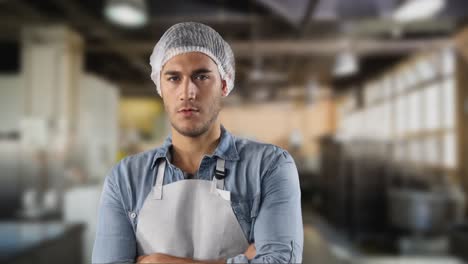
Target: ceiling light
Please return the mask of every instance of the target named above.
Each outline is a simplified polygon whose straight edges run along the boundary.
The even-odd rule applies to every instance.
[[[430,18],[440,11],[445,5],[445,0],[408,0],[402,4],[399,8],[397,8],[393,14],[393,19],[402,23]]]
[[[338,55],[338,56],[335,63],[333,72],[336,77],[340,77],[347,76],[351,75],[357,72],[359,69],[358,61],[355,55],[349,51],[345,51]]]
[[[144,0],[107,0],[105,8],[105,16],[112,22],[121,25],[129,27],[139,27],[144,25],[147,21],[147,11],[146,4]]]

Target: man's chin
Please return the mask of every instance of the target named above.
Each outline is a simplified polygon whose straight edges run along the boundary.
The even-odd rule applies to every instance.
[[[199,127],[193,126],[195,127],[186,127],[174,126],[173,124],[174,129],[180,134],[184,136],[196,138],[194,137],[198,137],[206,132],[208,130],[201,126]]]

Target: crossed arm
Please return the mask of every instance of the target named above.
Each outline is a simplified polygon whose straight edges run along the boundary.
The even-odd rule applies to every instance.
[[[165,263],[169,264],[174,263],[180,264],[181,263],[195,263],[216,264],[222,264],[226,263],[226,259],[215,260],[211,261],[198,261],[188,258],[181,258],[168,255],[159,253],[149,255],[141,256],[137,258],[137,263]],[[255,246],[253,242],[244,253],[244,254],[249,260],[253,259],[256,254]]]
[[[261,188],[262,192],[260,209],[254,223],[253,234],[255,241],[244,254],[240,254],[228,259],[220,259],[202,263],[302,263],[303,233],[299,180],[296,167],[290,155],[285,152],[263,177]],[[136,262],[141,263],[200,263],[192,259],[175,257],[158,253],[145,256],[137,256],[136,241],[133,228],[130,222],[120,196],[121,191],[115,179],[115,175],[110,175],[106,178],[100,204],[95,243],[93,251],[92,263],[132,263]]]

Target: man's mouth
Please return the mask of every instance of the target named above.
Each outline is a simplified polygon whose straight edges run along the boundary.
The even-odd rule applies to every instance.
[[[183,108],[178,111],[178,114],[180,114],[185,117],[190,117],[198,113],[199,111],[198,109],[194,108]]]

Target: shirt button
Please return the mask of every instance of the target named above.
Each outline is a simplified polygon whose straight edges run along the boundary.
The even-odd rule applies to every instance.
[[[135,214],[134,212],[130,214],[130,216],[133,220],[136,216],[136,212]]]

